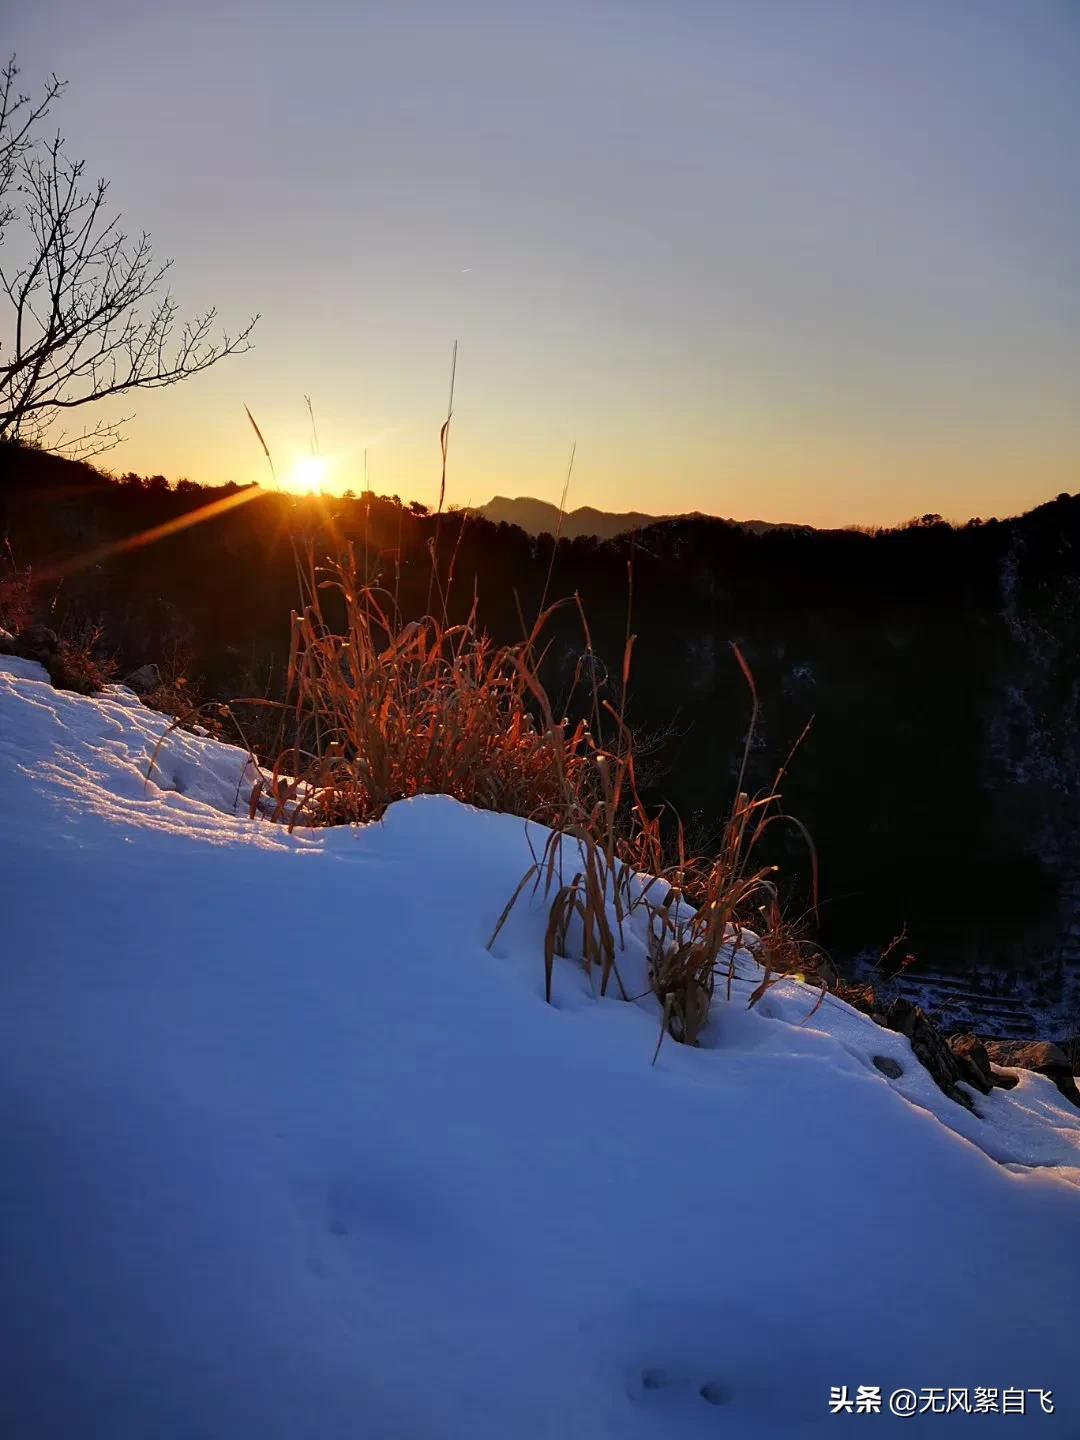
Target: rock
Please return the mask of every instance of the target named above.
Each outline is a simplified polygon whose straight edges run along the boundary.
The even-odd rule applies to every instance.
[[[0,626],[0,653],[11,653],[11,646],[14,641],[14,636],[8,631]]]
[[[60,645],[58,637],[53,630],[41,623],[35,622],[19,632],[11,643],[10,653],[22,658],[38,662],[48,669],[57,661],[60,653]]]
[[[971,1032],[953,1034],[949,1037],[948,1044],[961,1066],[962,1072],[966,1070],[965,1079],[987,1095],[992,1087],[1013,1088],[1018,1082],[1017,1077],[996,1070],[991,1063],[989,1054],[983,1042]]]
[[[893,1079],[900,1078],[903,1074],[903,1067],[895,1060],[890,1057],[876,1055],[872,1057],[874,1066],[886,1076]]]
[[[1080,1092],[1073,1074],[1072,1062],[1062,1048],[1050,1042],[987,1041],[986,1047],[991,1059],[997,1064],[1008,1069],[1025,1069],[1045,1075],[1053,1081],[1063,1096],[1080,1109]]]
[[[937,1028],[917,1005],[903,998],[897,998],[890,1005],[884,1016],[886,1026],[908,1037],[916,1057],[928,1071],[941,1090],[951,1099],[976,1113],[974,1103],[970,1095],[960,1087],[961,1081],[972,1085],[988,1094],[989,1087],[972,1079],[977,1073],[974,1066],[961,1063]]]
[[[971,1033],[959,1033],[948,1037],[948,1044],[963,1070],[973,1071],[978,1078],[978,1088],[988,1094],[993,1085],[992,1071],[988,1053],[978,1037]]]
[[[1039,1042],[990,1040],[985,1043],[988,1053],[995,1063],[1012,1068],[1022,1068],[1047,1073],[1060,1069],[1069,1070],[1068,1058],[1060,1047],[1050,1042]]]
[[[161,674],[156,664],[147,663],[134,670],[123,679],[123,684],[140,695],[146,694],[157,688],[161,683]]]

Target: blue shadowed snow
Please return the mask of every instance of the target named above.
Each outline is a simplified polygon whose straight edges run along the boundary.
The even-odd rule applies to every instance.
[[[718,1003],[700,1051],[665,1042],[655,1067],[656,1006],[595,999],[579,967],[557,961],[554,1007],[543,1004],[542,908],[521,902],[490,954],[484,944],[530,859],[523,822],[432,797],[395,805],[383,824],[294,836],[246,814],[245,756],[214,741],[171,734],[149,787],[145,764],[166,723],[118,688],[93,701],[53,691],[36,667],[0,656],[0,878],[4,944],[0,979],[0,1434],[19,1440],[445,1440],[834,1436],[848,1422],[827,1412],[830,1386],[1053,1388],[1058,1414],[1009,1417],[1010,1429],[1080,1435],[1075,1312],[1080,1283],[1080,1115],[1040,1076],[976,1101],[981,1119],[944,1099],[914,1061],[907,1043],[832,999],[807,1020],[815,994],[788,983],[747,1012],[754,965],[744,951],[733,1003]],[[925,1415],[903,1423],[916,1436],[981,1424],[970,1416]],[[622,965],[635,982],[644,976],[642,936],[632,929]],[[872,1066],[873,1054],[897,1058],[906,1073],[890,1082]],[[885,1414],[860,1423],[889,1434],[903,1427]]]

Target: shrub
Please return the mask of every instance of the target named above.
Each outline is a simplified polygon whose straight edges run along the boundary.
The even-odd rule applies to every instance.
[[[87,621],[67,626],[59,638],[55,658],[47,665],[54,686],[87,695],[100,691],[115,678],[117,667],[115,659],[103,649],[103,628],[98,624]]]
[[[163,655],[162,659],[152,667],[156,674],[153,685],[139,691],[139,697],[146,707],[172,717],[177,727],[221,739],[227,734],[219,716],[221,705],[205,695],[201,680],[192,676],[192,655],[180,644],[173,644]]]

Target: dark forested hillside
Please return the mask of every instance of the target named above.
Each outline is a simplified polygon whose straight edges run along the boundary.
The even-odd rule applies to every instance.
[[[757,781],[771,776],[811,717],[814,721],[785,782],[785,803],[811,830],[821,859],[823,939],[841,954],[886,942],[906,925],[908,949],[937,964],[981,963],[1009,968],[1056,965],[1071,917],[1065,896],[1080,865],[1080,497],[1063,496],[1020,518],[951,527],[935,517],[878,534],[777,529],[761,534],[703,516],[663,522],[616,540],[563,539],[556,552],[549,595],[580,594],[614,692],[628,622],[636,636],[629,716],[648,744],[648,788],[675,805],[692,833],[706,839],[729,799],[751,702],[728,643],[737,642],[753,669],[763,708],[752,760]],[[378,496],[298,499],[275,491],[214,489],[129,476],[115,482],[94,470],[19,447],[0,447],[0,527],[17,565],[31,568],[38,611],[54,627],[98,621],[122,670],[177,655],[216,697],[280,691],[296,590],[295,542],[325,554],[351,540],[370,576],[398,593],[403,613],[420,615],[430,599],[433,544],[442,578],[452,574],[448,612],[463,619],[476,597],[481,619],[499,639],[514,639],[541,604],[553,541],[473,515],[433,516]],[[585,642],[569,607],[554,619],[548,688],[565,692]],[[166,532],[148,543],[118,550],[118,543],[159,526]],[[197,524],[185,523],[215,501],[219,512]],[[794,842],[787,858],[796,869],[804,863]]]

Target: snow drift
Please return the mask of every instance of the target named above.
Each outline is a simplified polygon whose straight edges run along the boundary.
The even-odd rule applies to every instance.
[[[1040,1076],[976,1100],[977,1116],[943,1098],[903,1041],[832,998],[807,1020],[815,996],[788,982],[746,1011],[755,970],[745,954],[731,1004],[717,1002],[701,1049],[666,1044],[650,1066],[660,1023],[655,1003],[595,999],[580,968],[558,961],[552,1007],[543,1003],[542,910],[519,902],[491,954],[484,943],[530,859],[523,822],[432,797],[394,805],[381,825],[293,834],[246,815],[243,752],[183,733],[168,736],[149,784],[146,764],[167,723],[118,686],[93,701],[54,691],[34,665],[0,656],[0,807],[3,962],[0,968],[0,1434],[133,1440],[389,1440],[393,1438],[830,1436],[847,1422],[828,1413],[831,1387],[1052,1389],[1054,1417],[1032,1400],[1010,1428],[1080,1435],[1075,1309],[1080,1279],[1080,1115]],[[981,1426],[971,1415],[927,1412],[902,1423],[909,1435]],[[904,1074],[886,1080],[873,1056],[895,1058]],[[889,1434],[903,1422],[884,1412],[866,1423]]]

